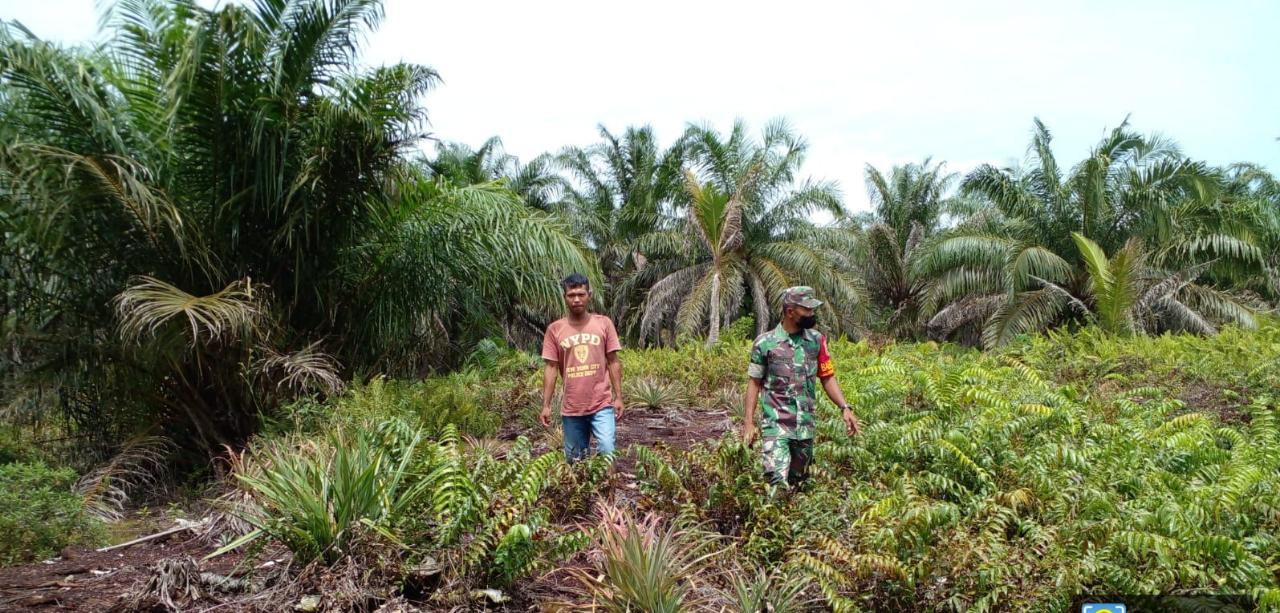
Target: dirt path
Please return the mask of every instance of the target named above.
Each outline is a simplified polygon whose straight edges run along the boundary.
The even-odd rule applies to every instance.
[[[628,411],[618,426],[616,445],[620,453],[616,464],[619,470],[629,473],[634,468],[635,458],[630,449],[636,446],[656,448],[662,446],[687,449],[699,443],[717,439],[731,427],[732,423],[726,411],[652,411],[639,409]]]
[[[0,569],[0,611],[38,610],[107,611],[137,584],[149,577],[149,567],[163,560],[187,556],[198,560],[214,549],[191,538],[189,533],[179,533],[166,538],[108,552],[98,552],[92,549],[69,549],[53,561]],[[229,574],[242,557],[236,553],[230,553],[200,565],[200,571],[222,574]]]

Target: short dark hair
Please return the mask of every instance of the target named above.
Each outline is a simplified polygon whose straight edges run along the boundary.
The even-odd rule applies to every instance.
[[[583,274],[575,272],[569,275],[562,280],[561,284],[564,291],[567,292],[571,289],[583,287],[590,291],[590,283],[588,278]]]

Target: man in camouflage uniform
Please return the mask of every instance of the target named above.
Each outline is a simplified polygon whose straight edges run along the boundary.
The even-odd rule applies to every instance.
[[[778,326],[755,340],[751,353],[748,374],[749,379],[742,435],[747,445],[751,445],[756,437],[755,415],[758,410],[762,415],[763,454],[765,474],[772,483],[797,485],[807,477],[807,469],[813,458],[813,441],[816,434],[815,412],[817,404],[816,390],[818,381],[832,402],[841,408],[843,420],[851,436],[859,433],[859,424],[835,377],[835,368],[828,352],[825,336],[813,329],[816,322],[815,309],[821,305],[811,287],[797,286],[784,290],[782,318]]]

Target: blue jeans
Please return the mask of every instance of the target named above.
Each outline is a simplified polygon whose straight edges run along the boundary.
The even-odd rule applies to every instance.
[[[613,406],[607,406],[592,414],[581,416],[562,416],[564,451],[567,461],[571,463],[586,457],[590,450],[590,438],[595,437],[598,455],[612,454],[615,446],[616,424]]]

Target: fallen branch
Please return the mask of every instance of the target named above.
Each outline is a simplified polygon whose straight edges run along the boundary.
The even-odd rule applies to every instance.
[[[190,523],[182,522],[176,526],[159,532],[141,537],[127,542],[101,548],[95,550],[98,552],[106,552],[154,540],[179,532],[190,530],[204,525],[205,520]]]

